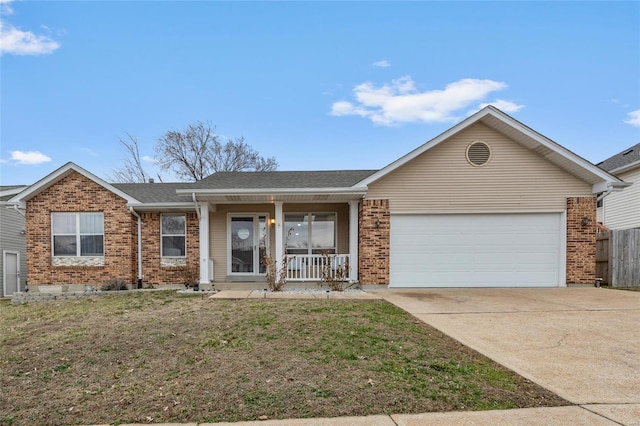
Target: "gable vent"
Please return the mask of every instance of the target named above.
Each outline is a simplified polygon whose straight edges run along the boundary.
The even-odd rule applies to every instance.
[[[484,142],[480,141],[476,141],[471,144],[467,147],[466,154],[467,160],[473,165],[478,166],[482,166],[488,163],[491,157],[491,150],[489,146]]]

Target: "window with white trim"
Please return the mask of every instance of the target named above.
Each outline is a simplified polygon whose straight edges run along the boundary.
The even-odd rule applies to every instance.
[[[161,253],[162,257],[186,257],[186,215],[182,214],[163,214],[161,217]]]
[[[313,213],[285,213],[285,220],[284,235],[285,247],[288,254],[311,254],[336,253],[336,243],[337,217],[336,213]]]
[[[93,257],[104,256],[104,214],[101,212],[80,212],[66,213],[51,213],[53,257],[78,257],[82,256]]]

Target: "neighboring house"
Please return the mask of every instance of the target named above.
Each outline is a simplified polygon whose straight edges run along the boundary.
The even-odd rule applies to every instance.
[[[7,203],[7,201],[26,188],[26,186],[0,186],[0,278],[3,282],[0,286],[0,296],[9,296],[18,291],[22,291],[26,286],[26,239],[25,234],[26,226],[25,213],[17,208],[16,204]]]
[[[598,221],[610,229],[619,229],[640,228],[640,143],[639,143],[597,164],[602,169],[614,175],[628,183],[633,185],[621,192],[606,194],[599,203],[598,208]]]
[[[219,283],[264,281],[263,255],[268,252],[279,264],[285,253],[290,261],[285,269],[290,282],[320,280],[319,258],[329,253],[334,266],[349,264],[349,279],[363,284],[396,287],[559,287],[571,283],[594,284],[595,275],[596,193],[624,187],[625,183],[493,107],[487,107],[380,170],[241,172],[216,173],[196,183],[110,184],[70,162],[34,184],[12,200],[26,207],[29,286],[99,284],[112,277],[148,284],[181,284],[190,268],[199,271],[201,287]]]

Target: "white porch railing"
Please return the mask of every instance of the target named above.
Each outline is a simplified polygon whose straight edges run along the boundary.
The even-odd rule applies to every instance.
[[[350,281],[350,267],[349,254],[329,254],[327,255],[317,254],[311,255],[288,255],[288,261],[286,279],[289,281],[319,281],[326,279]]]

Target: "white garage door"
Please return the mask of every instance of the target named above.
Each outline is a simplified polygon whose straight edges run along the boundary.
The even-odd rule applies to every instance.
[[[559,285],[560,271],[564,269],[562,245],[563,232],[562,215],[558,213],[536,213],[532,214],[471,214],[449,215],[391,215],[390,264],[390,287],[555,287]]]

